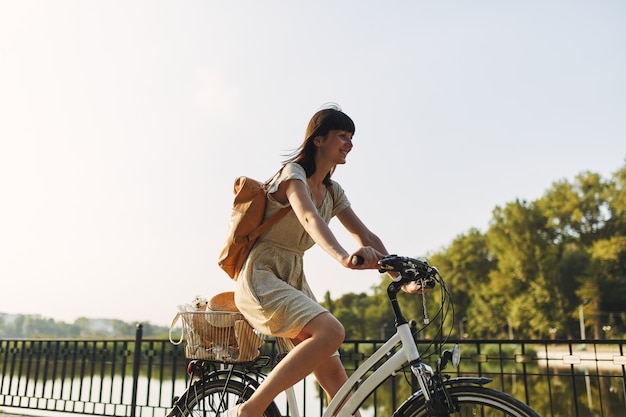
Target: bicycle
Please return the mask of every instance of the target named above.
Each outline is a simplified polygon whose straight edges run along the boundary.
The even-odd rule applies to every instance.
[[[354,415],[368,396],[372,393],[388,378],[408,365],[419,388],[394,411],[393,417],[426,417],[481,416],[540,417],[530,406],[506,393],[485,387],[492,379],[481,377],[461,377],[451,378],[442,371],[449,362],[457,368],[460,360],[460,350],[458,344],[452,349],[443,351],[436,363],[435,369],[423,362],[408,321],[403,316],[396,296],[404,284],[416,282],[424,289],[433,289],[438,282],[443,305],[453,306],[447,286],[437,268],[429,265],[426,260],[393,255],[380,260],[380,272],[391,272],[400,273],[398,277],[387,286],[387,293],[395,318],[396,333],[378,349],[354,371],[326,408],[322,417],[346,417]],[[217,417],[233,406],[250,398],[265,376],[262,371],[272,360],[267,356],[261,356],[253,361],[241,364],[229,364],[208,360],[190,360],[188,371],[192,378],[186,391],[177,400],[167,417],[207,416]],[[289,408],[292,417],[300,417],[292,388],[286,391]],[[264,417],[281,417],[281,412],[273,401],[265,411]],[[424,303],[424,324],[428,326],[429,322]],[[422,291],[423,304],[426,296]]]

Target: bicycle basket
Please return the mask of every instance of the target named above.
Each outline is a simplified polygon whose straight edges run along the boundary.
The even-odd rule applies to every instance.
[[[170,328],[170,342],[177,345],[185,341],[185,354],[188,359],[203,359],[234,363],[251,361],[260,355],[259,348],[264,342],[239,312],[200,311],[178,312]],[[182,321],[182,335],[178,341],[172,340],[172,330],[180,317]]]

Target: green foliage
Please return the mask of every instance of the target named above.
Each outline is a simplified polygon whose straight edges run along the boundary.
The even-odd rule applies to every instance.
[[[474,229],[456,237],[449,247],[428,256],[430,264],[438,267],[450,288],[455,306],[453,330],[453,336],[475,338],[580,338],[579,309],[582,304],[586,326],[594,330],[587,337],[600,338],[622,337],[626,332],[625,312],[623,302],[626,297],[626,165],[608,181],[593,173],[585,172],[578,175],[572,183],[564,180],[556,182],[536,201],[517,200],[494,209],[492,219],[486,234]],[[373,295],[347,294],[332,302],[327,294],[326,305],[332,305],[334,313],[346,327],[347,338],[378,338],[382,334],[389,336],[392,324],[384,322],[391,314],[385,295],[388,278],[382,277]],[[421,319],[421,296],[399,295],[407,318]]]
[[[90,319],[82,317],[77,319],[72,323],[66,323],[62,321],[56,321],[50,318],[45,318],[35,315],[11,315],[0,313],[0,338],[98,338],[109,337],[134,338],[138,323],[129,323],[114,319]],[[167,336],[169,328],[164,326],[158,326],[147,323],[142,323],[143,337]]]

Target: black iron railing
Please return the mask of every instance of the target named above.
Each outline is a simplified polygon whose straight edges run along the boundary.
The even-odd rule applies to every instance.
[[[172,406],[173,398],[184,391],[188,381],[186,371],[187,362],[182,345],[175,346],[165,339],[143,339],[140,325],[134,339],[81,340],[75,339],[0,339],[0,407],[105,416],[164,417]],[[458,340],[463,353],[460,368],[448,370],[451,376],[482,376],[492,378],[491,386],[509,393],[529,404],[545,417],[626,416],[626,356],[624,350],[625,341],[586,340],[584,344],[579,341],[555,340]],[[410,372],[402,370],[376,391],[365,405],[364,415],[389,415],[413,390]],[[342,359],[348,371],[354,369],[382,344],[382,340],[354,340],[343,343]],[[325,405],[324,400],[312,377],[297,386],[298,402],[306,416],[321,415]],[[441,347],[428,340],[419,340],[419,348],[427,363],[434,363]],[[262,348],[265,354],[273,354],[276,345],[269,340]],[[278,398],[279,407],[286,411],[285,399]]]

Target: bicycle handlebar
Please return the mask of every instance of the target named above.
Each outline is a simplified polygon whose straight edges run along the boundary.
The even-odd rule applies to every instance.
[[[358,255],[353,255],[351,258],[350,263],[351,261],[352,265],[357,266],[362,265],[364,262],[364,258]]]
[[[437,267],[431,267],[423,257],[417,259],[403,256],[393,255],[389,255],[377,262],[380,266],[379,273],[392,272],[398,272],[402,278],[397,281],[403,284],[419,280],[423,281],[423,286],[430,289],[434,287],[436,282],[435,278],[438,273]],[[358,255],[353,255],[350,261],[355,267],[364,264],[364,258]]]
[[[415,281],[421,281],[423,288],[431,289],[435,286],[439,272],[436,267],[430,266],[424,258],[417,259],[403,256],[393,255],[389,255],[378,262],[380,266],[379,273],[392,272],[398,272],[402,278],[396,282],[401,285]]]

